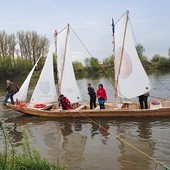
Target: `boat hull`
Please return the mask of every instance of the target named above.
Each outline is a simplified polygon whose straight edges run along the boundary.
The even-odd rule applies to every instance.
[[[50,117],[62,118],[81,117],[124,117],[161,117],[170,116],[170,107],[165,107],[153,109],[126,109],[128,108],[122,109],[116,109],[112,108],[106,109],[92,109],[94,110],[86,109],[74,109],[70,110],[52,109],[39,109],[32,107],[26,107],[28,106],[21,107],[17,105],[8,104],[8,107],[11,108],[11,109],[27,115],[39,116]]]

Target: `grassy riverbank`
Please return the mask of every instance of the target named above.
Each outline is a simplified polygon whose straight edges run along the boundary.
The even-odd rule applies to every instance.
[[[32,148],[30,145],[27,133],[23,128],[23,138],[21,142],[22,150],[19,154],[15,151],[15,147],[14,145],[7,134],[6,133],[4,128],[2,124],[2,122],[0,122],[0,129],[3,135],[4,139],[4,147],[3,151],[0,151],[0,170],[64,170],[66,169],[62,167],[57,163],[58,164],[53,164],[48,161],[47,159],[41,158],[41,157],[38,150],[36,148]]]

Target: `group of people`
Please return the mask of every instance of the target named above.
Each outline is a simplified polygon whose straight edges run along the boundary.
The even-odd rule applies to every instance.
[[[105,102],[107,99],[106,91],[101,83],[100,85],[99,83],[99,89],[98,87],[97,94],[94,89],[91,85],[92,84],[88,83],[88,88],[87,88],[89,96],[90,96],[90,109],[96,108],[96,98],[98,98],[98,102],[99,102],[100,109],[105,109]],[[71,104],[71,103],[67,97],[62,94],[61,94],[58,99],[59,104],[59,108],[61,106],[63,110],[69,110],[73,108]]]
[[[99,102],[100,109],[105,109],[105,101],[107,100],[107,96],[106,91],[103,86],[103,84],[99,84],[99,86],[96,92],[95,91],[93,87],[92,88],[91,83],[88,83],[88,88],[87,88],[89,96],[90,96],[90,109],[96,108],[96,100],[98,97],[98,104]],[[14,102],[13,95],[17,93],[19,90],[19,88],[16,83],[9,80],[6,81],[7,85],[5,89],[6,93],[7,92],[4,100],[4,104],[5,106],[9,99],[10,98],[12,104],[14,104]],[[69,110],[73,108],[72,104],[71,103],[68,98],[61,94],[58,99],[59,105],[60,106],[61,106],[63,110]],[[148,103],[147,98],[148,100],[149,93],[147,93],[139,96],[139,100],[140,108],[143,109],[148,109]]]
[[[88,83],[88,87],[87,90],[88,88],[88,93],[90,97],[90,109],[96,108],[96,98],[98,98],[98,102],[99,102],[100,109],[105,109],[105,101],[107,100],[107,96],[106,91],[103,86],[103,84],[99,84],[99,86],[97,90],[97,91],[96,93],[93,87],[92,87],[90,83]]]
[[[98,98],[98,102],[99,102],[100,109],[105,109],[105,101],[107,100],[107,96],[106,91],[103,86],[103,84],[99,84],[99,87],[96,93],[93,87],[92,87],[90,83],[88,83],[88,88],[87,88],[89,96],[90,96],[90,109],[96,108],[96,98]],[[62,110],[69,110],[73,108],[71,104],[71,103],[67,97],[62,94],[61,94],[58,99],[59,107],[62,107]]]

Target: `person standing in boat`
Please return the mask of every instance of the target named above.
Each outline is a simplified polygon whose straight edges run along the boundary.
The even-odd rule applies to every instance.
[[[148,109],[148,96],[150,96],[150,94],[149,93],[145,93],[145,94],[139,96],[139,101],[141,110],[142,109]]]
[[[90,96],[90,109],[93,109],[93,107],[96,108],[96,94],[94,88],[90,85],[92,84],[88,83],[88,88],[87,88],[89,96]]]
[[[66,98],[62,93],[59,97],[58,101],[59,103],[59,108],[61,106],[63,110],[68,110],[72,109],[71,104],[71,103],[68,98]]]
[[[100,109],[105,109],[105,101],[107,100],[107,96],[106,91],[103,87],[103,84],[99,84],[99,87],[97,91],[97,95],[100,107]]]
[[[14,104],[14,102],[13,95],[17,93],[19,90],[19,88],[16,83],[9,80],[5,81],[7,82],[7,87],[6,85],[5,91],[7,92],[4,100],[4,105],[6,105],[8,101],[9,97],[10,99],[12,104]]]

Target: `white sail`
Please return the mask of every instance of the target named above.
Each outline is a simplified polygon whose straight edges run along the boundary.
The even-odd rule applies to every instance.
[[[16,99],[20,101],[26,101],[27,97],[28,91],[29,86],[32,75],[37,65],[37,63],[38,63],[41,57],[39,57],[39,59],[38,59],[30,72],[24,82],[21,86],[19,90],[14,96],[14,101],[16,101]]]
[[[118,96],[124,98],[132,98],[148,92],[151,91],[151,84],[149,79],[141,63],[139,58],[135,47],[133,35],[129,19],[128,12],[127,12],[116,25],[115,28],[115,75],[115,79],[117,82],[117,86]]]
[[[60,93],[67,97],[71,102],[72,103],[76,103],[82,101],[82,97],[80,92],[76,81],[72,63],[72,58],[70,46],[70,33],[69,26],[66,28],[61,32],[57,35],[57,61],[58,75],[59,89]]]
[[[41,72],[40,76],[33,93],[31,98],[30,103],[47,103],[56,102],[57,100],[57,96],[55,83],[54,78],[53,58],[53,56],[52,51],[55,50],[51,47],[47,57],[43,68]]]

